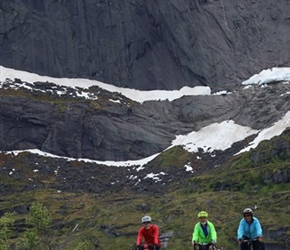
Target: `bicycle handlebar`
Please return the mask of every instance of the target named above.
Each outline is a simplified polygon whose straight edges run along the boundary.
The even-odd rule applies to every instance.
[[[241,242],[246,242],[257,241],[258,239],[259,238],[255,238],[253,239],[242,239]]]

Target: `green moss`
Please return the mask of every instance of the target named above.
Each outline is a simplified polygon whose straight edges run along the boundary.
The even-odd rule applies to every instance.
[[[169,166],[180,167],[184,167],[185,164],[188,163],[190,155],[190,153],[182,148],[181,146],[175,146],[177,147],[173,147],[167,150],[161,154],[150,163],[152,165],[154,165],[160,167],[161,169],[165,168]]]

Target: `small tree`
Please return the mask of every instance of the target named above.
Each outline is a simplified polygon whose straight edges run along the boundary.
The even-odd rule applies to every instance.
[[[29,226],[24,235],[24,239],[18,244],[18,249],[40,250],[47,249],[53,249],[53,241],[51,240],[49,231],[51,224],[51,216],[48,210],[43,204],[39,203],[32,203],[29,214],[27,216],[26,220]]]
[[[32,225],[39,235],[41,235],[46,232],[49,228],[51,224],[51,216],[49,212],[45,206],[43,204],[39,203],[32,203],[27,221],[30,225]]]
[[[84,250],[88,249],[89,245],[90,245],[88,241],[84,241],[84,242],[79,243],[77,247],[73,249],[76,250]]]
[[[0,250],[9,250],[10,248],[9,239],[9,235],[11,231],[11,227],[12,227],[14,223],[14,219],[12,218],[14,214],[15,213],[6,212],[0,219]]]

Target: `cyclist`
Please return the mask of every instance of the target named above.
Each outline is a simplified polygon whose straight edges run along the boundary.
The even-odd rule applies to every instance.
[[[237,232],[237,238],[240,245],[240,249],[243,250],[249,249],[247,247],[247,242],[243,242],[243,240],[247,239],[254,239],[253,243],[252,241],[253,246],[253,250],[260,250],[260,249],[264,250],[266,249],[265,245],[262,241],[262,228],[259,221],[256,217],[253,216],[253,211],[251,208],[247,208],[243,210],[243,217],[240,221],[239,226]]]
[[[206,211],[201,211],[198,213],[198,217],[200,221],[195,225],[194,230],[192,236],[192,242],[193,246],[197,244],[206,243],[208,244],[207,249],[211,250],[215,250],[216,249],[215,245],[217,240],[217,235],[214,224],[207,220],[208,214]]]
[[[151,224],[151,217],[147,215],[143,217],[142,216],[141,222],[142,220],[143,226],[139,229],[136,244],[136,250],[143,250],[144,248],[144,244],[150,245],[149,246],[150,250],[159,250],[161,247],[161,243],[159,238],[159,229],[157,225]],[[142,245],[142,241],[144,237],[144,242]]]

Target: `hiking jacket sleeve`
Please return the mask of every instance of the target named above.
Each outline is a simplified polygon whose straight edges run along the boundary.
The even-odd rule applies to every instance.
[[[158,226],[154,225],[152,226],[153,228],[153,232],[154,244],[160,245],[158,244],[160,244],[159,237],[159,230]]]
[[[214,226],[213,223],[212,223],[208,221],[208,224],[210,228],[210,237],[211,239],[209,240],[214,240],[216,243],[217,239],[217,234]]]
[[[200,228],[199,223],[197,223],[194,228],[194,230],[192,236],[192,242],[198,242],[199,236],[198,238],[199,233],[199,229],[200,231],[199,226]]]
[[[142,242],[143,236],[143,232],[144,228],[143,227],[139,229],[137,238],[136,245],[140,245]]]
[[[263,233],[262,235],[262,228],[260,223],[258,219],[256,217],[255,219],[256,223],[257,237],[262,237]]]

